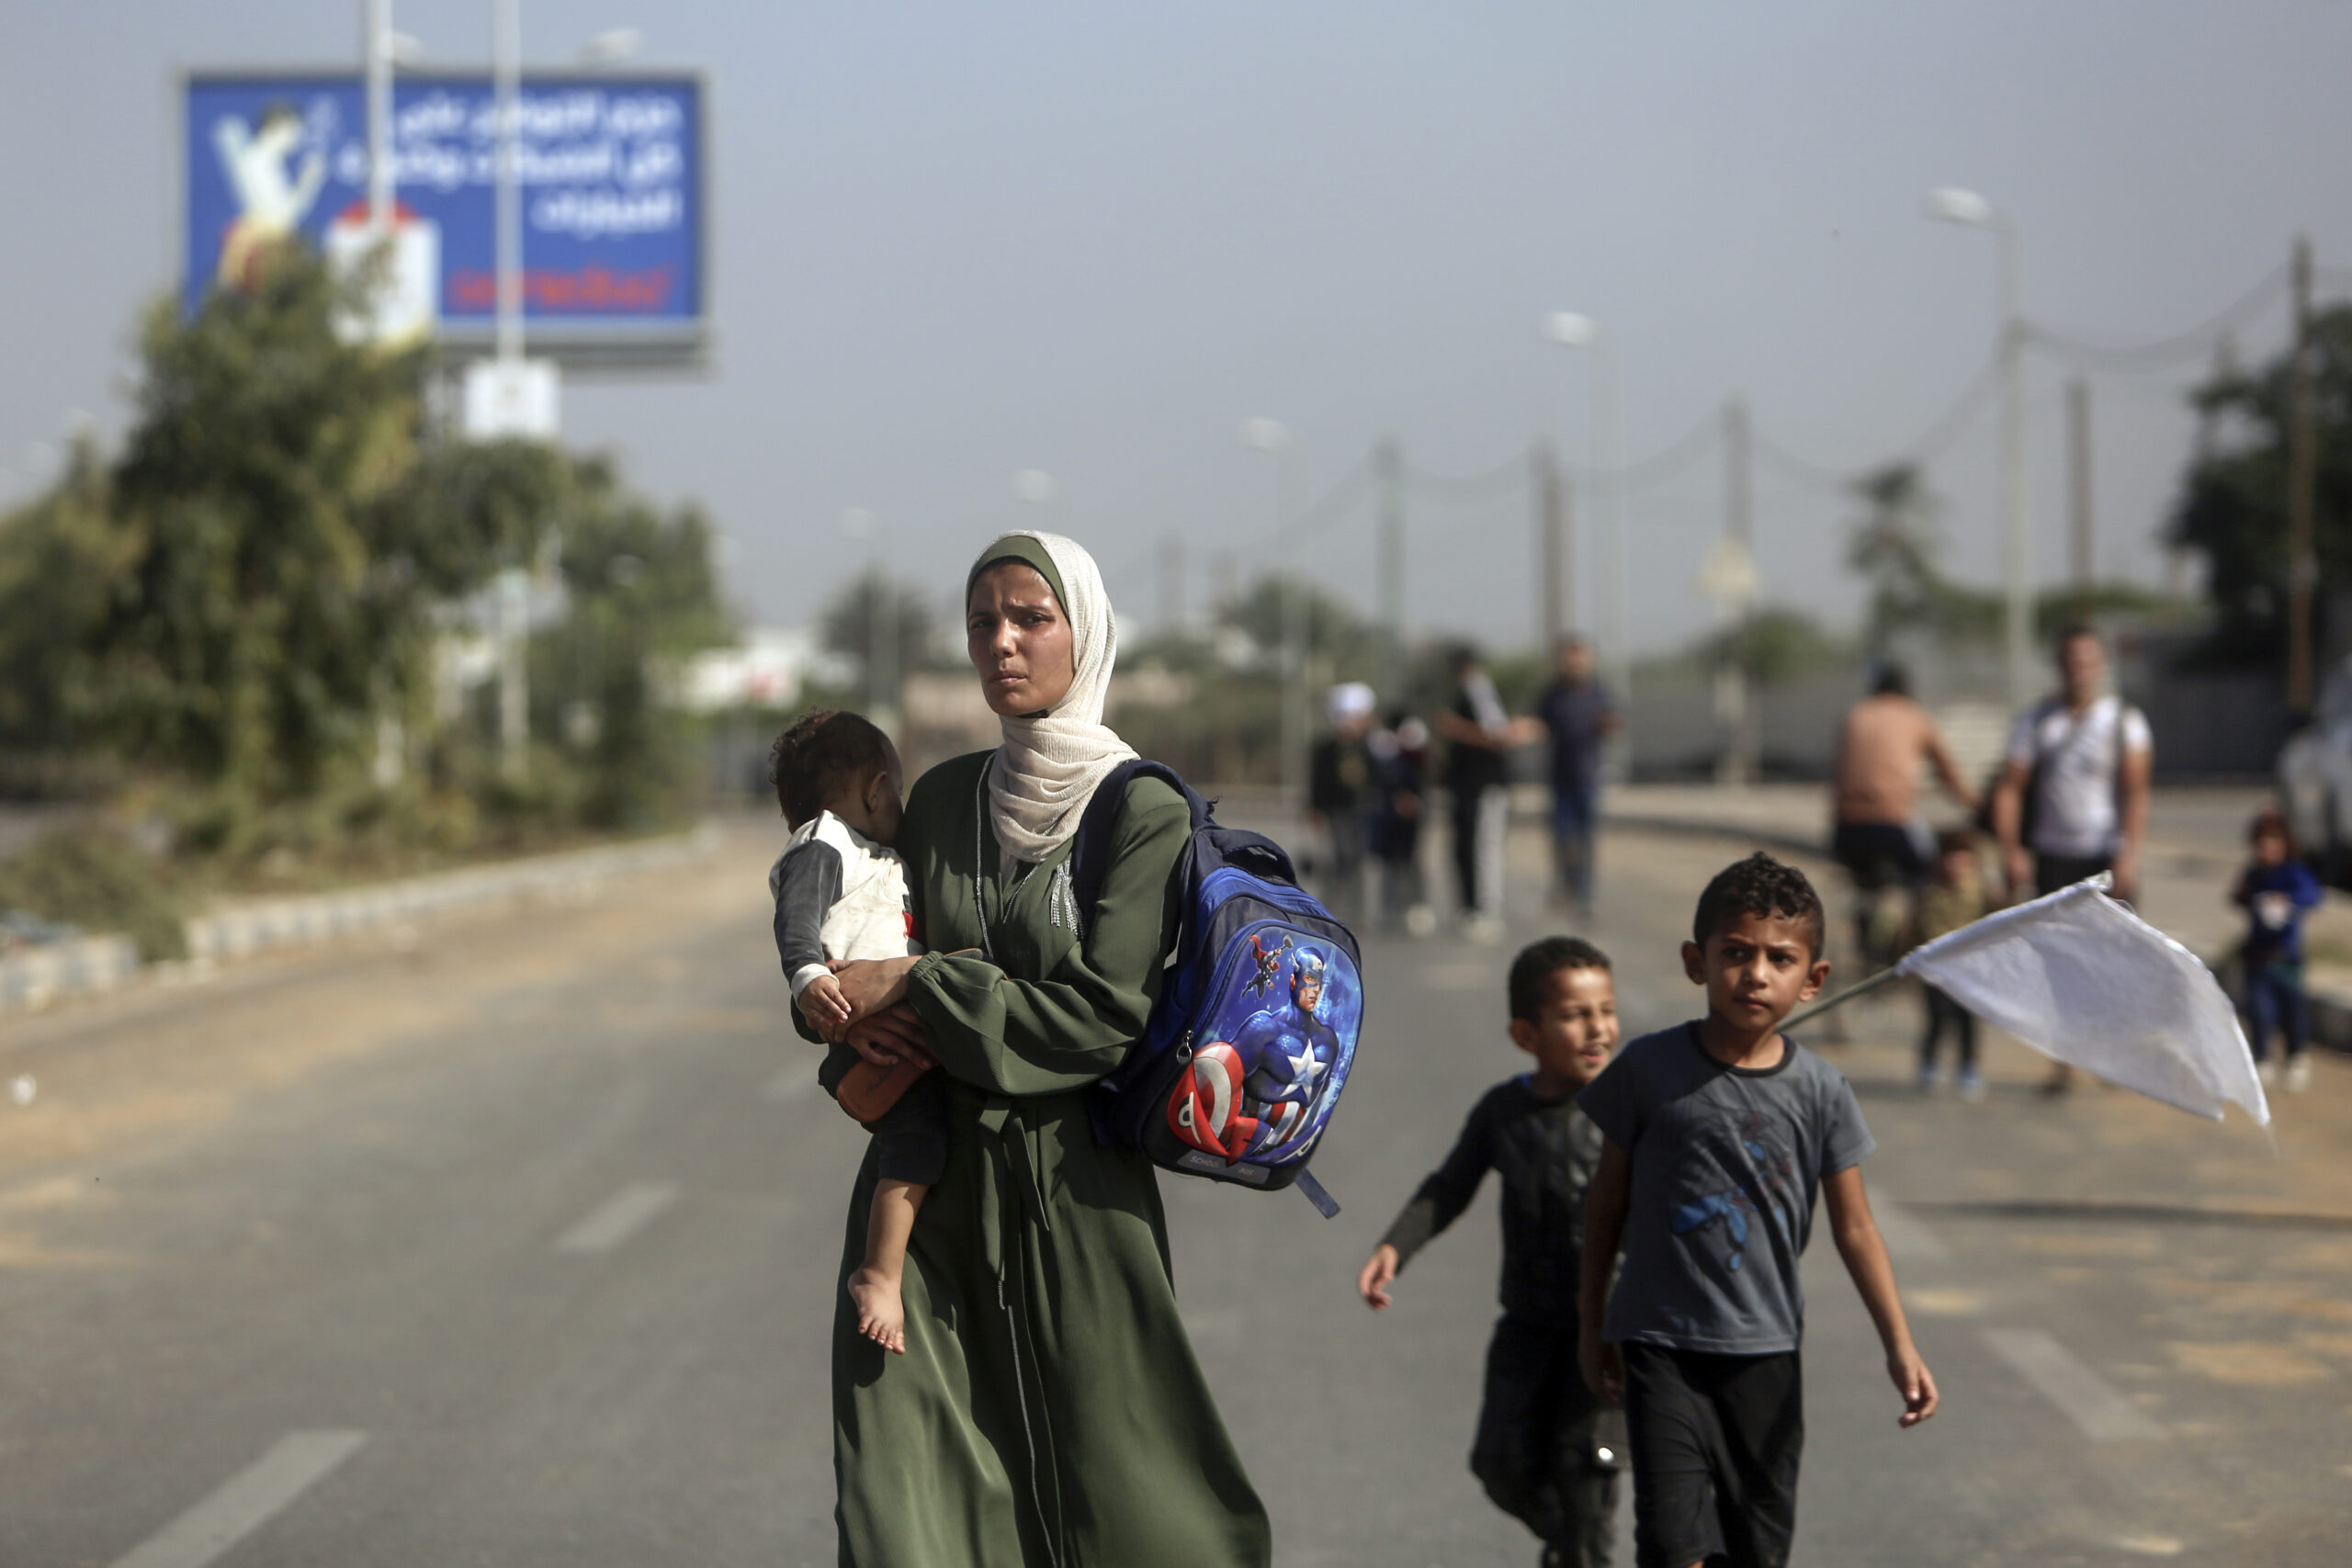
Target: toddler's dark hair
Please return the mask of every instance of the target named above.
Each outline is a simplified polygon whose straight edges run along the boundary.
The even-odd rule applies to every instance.
[[[1826,940],[1826,918],[1821,899],[1803,872],[1760,851],[1718,873],[1701,895],[1694,919],[1693,939],[1702,948],[1732,921],[1744,915],[1768,919],[1778,915],[1800,920],[1804,927],[1812,956],[1819,958]]]
[[[1508,989],[1511,1018],[1536,1022],[1544,1000],[1545,983],[1554,973],[1568,969],[1597,969],[1606,972],[1612,970],[1611,961],[1599,948],[1582,938],[1555,935],[1532,943],[1518,953],[1509,972]]]
[[[2276,805],[2263,807],[2249,822],[2246,840],[2251,847],[2266,836],[2276,835],[2284,842],[2289,856],[2292,858],[2299,852],[2296,839],[2283,812]]]
[[[775,739],[769,756],[769,772],[785,819],[795,829],[816,816],[837,786],[846,779],[865,777],[889,767],[892,748],[885,733],[858,713],[820,707],[807,712]]]

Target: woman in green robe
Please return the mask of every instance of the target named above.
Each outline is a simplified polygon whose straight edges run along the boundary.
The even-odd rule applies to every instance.
[[[1139,779],[1126,786],[1109,870],[1095,908],[1080,912],[1070,891],[1070,840],[1096,784],[1132,751],[1100,719],[1115,650],[1114,623],[1092,558],[1060,536],[1021,532],[993,542],[967,579],[968,650],[1005,743],[934,767],[912,787],[899,837],[924,956],[848,965],[839,981],[854,1010],[847,1038],[871,1059],[928,1058],[946,1076],[950,1159],[915,1221],[903,1282],[906,1353],[893,1356],[859,1333],[846,1290],[839,1295],[832,1351],[840,1562],[863,1568],[1261,1568],[1271,1560],[1269,1522],[1232,1445],[1176,1308],[1166,1224],[1153,1167],[1139,1153],[1097,1145],[1084,1095],[1144,1032],[1176,928],[1174,864],[1190,829],[1186,805],[1164,782]],[[850,1201],[841,1278],[859,1265],[876,1174],[870,1154]]]

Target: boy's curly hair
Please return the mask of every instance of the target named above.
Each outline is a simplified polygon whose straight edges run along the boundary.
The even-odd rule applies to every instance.
[[[1808,878],[1801,871],[1760,851],[1716,874],[1700,897],[1693,923],[1693,941],[1702,949],[1711,938],[1742,915],[1769,919],[1777,915],[1799,920],[1804,928],[1811,953],[1816,959],[1821,955],[1826,941],[1826,918],[1823,904]]]
[[[852,712],[819,707],[805,713],[775,739],[769,754],[769,773],[784,817],[794,829],[816,816],[837,787],[846,780],[866,777],[889,766],[893,755],[886,734],[864,716]]]
[[[1554,973],[1566,969],[1595,969],[1611,971],[1611,960],[1598,947],[1582,938],[1561,935],[1541,939],[1520,951],[1509,970],[1508,987],[1510,1016],[1515,1020],[1536,1022],[1544,999],[1545,983]]]

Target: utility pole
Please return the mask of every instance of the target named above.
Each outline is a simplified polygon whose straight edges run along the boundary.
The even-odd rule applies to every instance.
[[[1534,471],[1541,623],[1546,654],[1555,651],[1567,633],[1569,623],[1570,587],[1568,502],[1558,455],[1548,442],[1538,442],[1530,455]]]
[[[1383,683],[1389,701],[1402,700],[1406,680],[1405,571],[1406,525],[1403,448],[1397,437],[1383,437],[1375,453],[1380,510],[1379,558],[1378,564],[1380,613],[1385,642]]]
[[[1184,630],[1184,580],[1185,559],[1182,541],[1178,536],[1164,536],[1159,547],[1159,581],[1157,584],[1159,633],[1162,638],[1171,637]]]
[[[1730,611],[1731,653],[1719,674],[1718,705],[1726,741],[1718,765],[1718,783],[1743,786],[1755,778],[1758,751],[1754,695],[1747,663],[1747,634],[1757,592],[1752,537],[1752,441],[1748,410],[1744,400],[1735,397],[1726,402],[1724,412],[1725,511],[1722,579],[1717,593]]]
[[[2011,705],[2020,707],[2031,698],[2034,675],[2031,583],[2032,560],[2030,477],[2026,445],[2025,350],[2028,329],[2022,313],[2018,238],[2015,222],[2002,222],[1996,230],[1999,276],[2003,400],[2001,439],[2006,662]]]
[[[497,136],[494,237],[496,276],[495,344],[497,359],[509,366],[523,355],[521,227],[519,186],[521,0],[494,0],[493,76]]]
[[[2289,570],[2287,704],[2293,714],[2309,714],[2312,705],[2315,671],[2313,599],[2318,575],[2314,541],[2316,419],[2312,308],[2312,261],[2308,237],[2298,236],[2293,252],[2292,273],[2294,341],[2289,419],[2288,532]]]
[[[2088,381],[2079,376],[2070,380],[2067,391],[2071,565],[2077,619],[2086,619],[2092,612],[2096,573],[2096,555],[2091,401]]]
[[[365,22],[368,150],[368,213],[372,242],[380,244],[390,231],[394,186],[390,152],[392,0],[367,0]]]

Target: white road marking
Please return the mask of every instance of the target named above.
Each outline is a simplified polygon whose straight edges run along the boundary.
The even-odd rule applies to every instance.
[[[775,1103],[791,1103],[820,1088],[815,1071],[806,1066],[784,1069],[769,1080],[762,1091],[764,1099]]]
[[[586,1215],[555,1242],[557,1252],[571,1254],[600,1254],[616,1249],[676,1200],[679,1190],[674,1182],[636,1182],[625,1187]]]
[[[2045,1331],[2029,1329],[1986,1329],[1984,1336],[1990,1348],[2094,1441],[2154,1439],[2165,1437],[2165,1429]]]
[[[288,1433],[256,1461],[187,1510],[161,1531],[116,1562],[112,1568],[206,1568],[335,1469],[367,1440],[365,1432],[327,1430]]]
[[[1921,1262],[1939,1262],[1948,1260],[1951,1253],[1942,1242],[1898,1203],[1876,1189],[1867,1190],[1871,1209],[1890,1255],[1898,1259]]]

